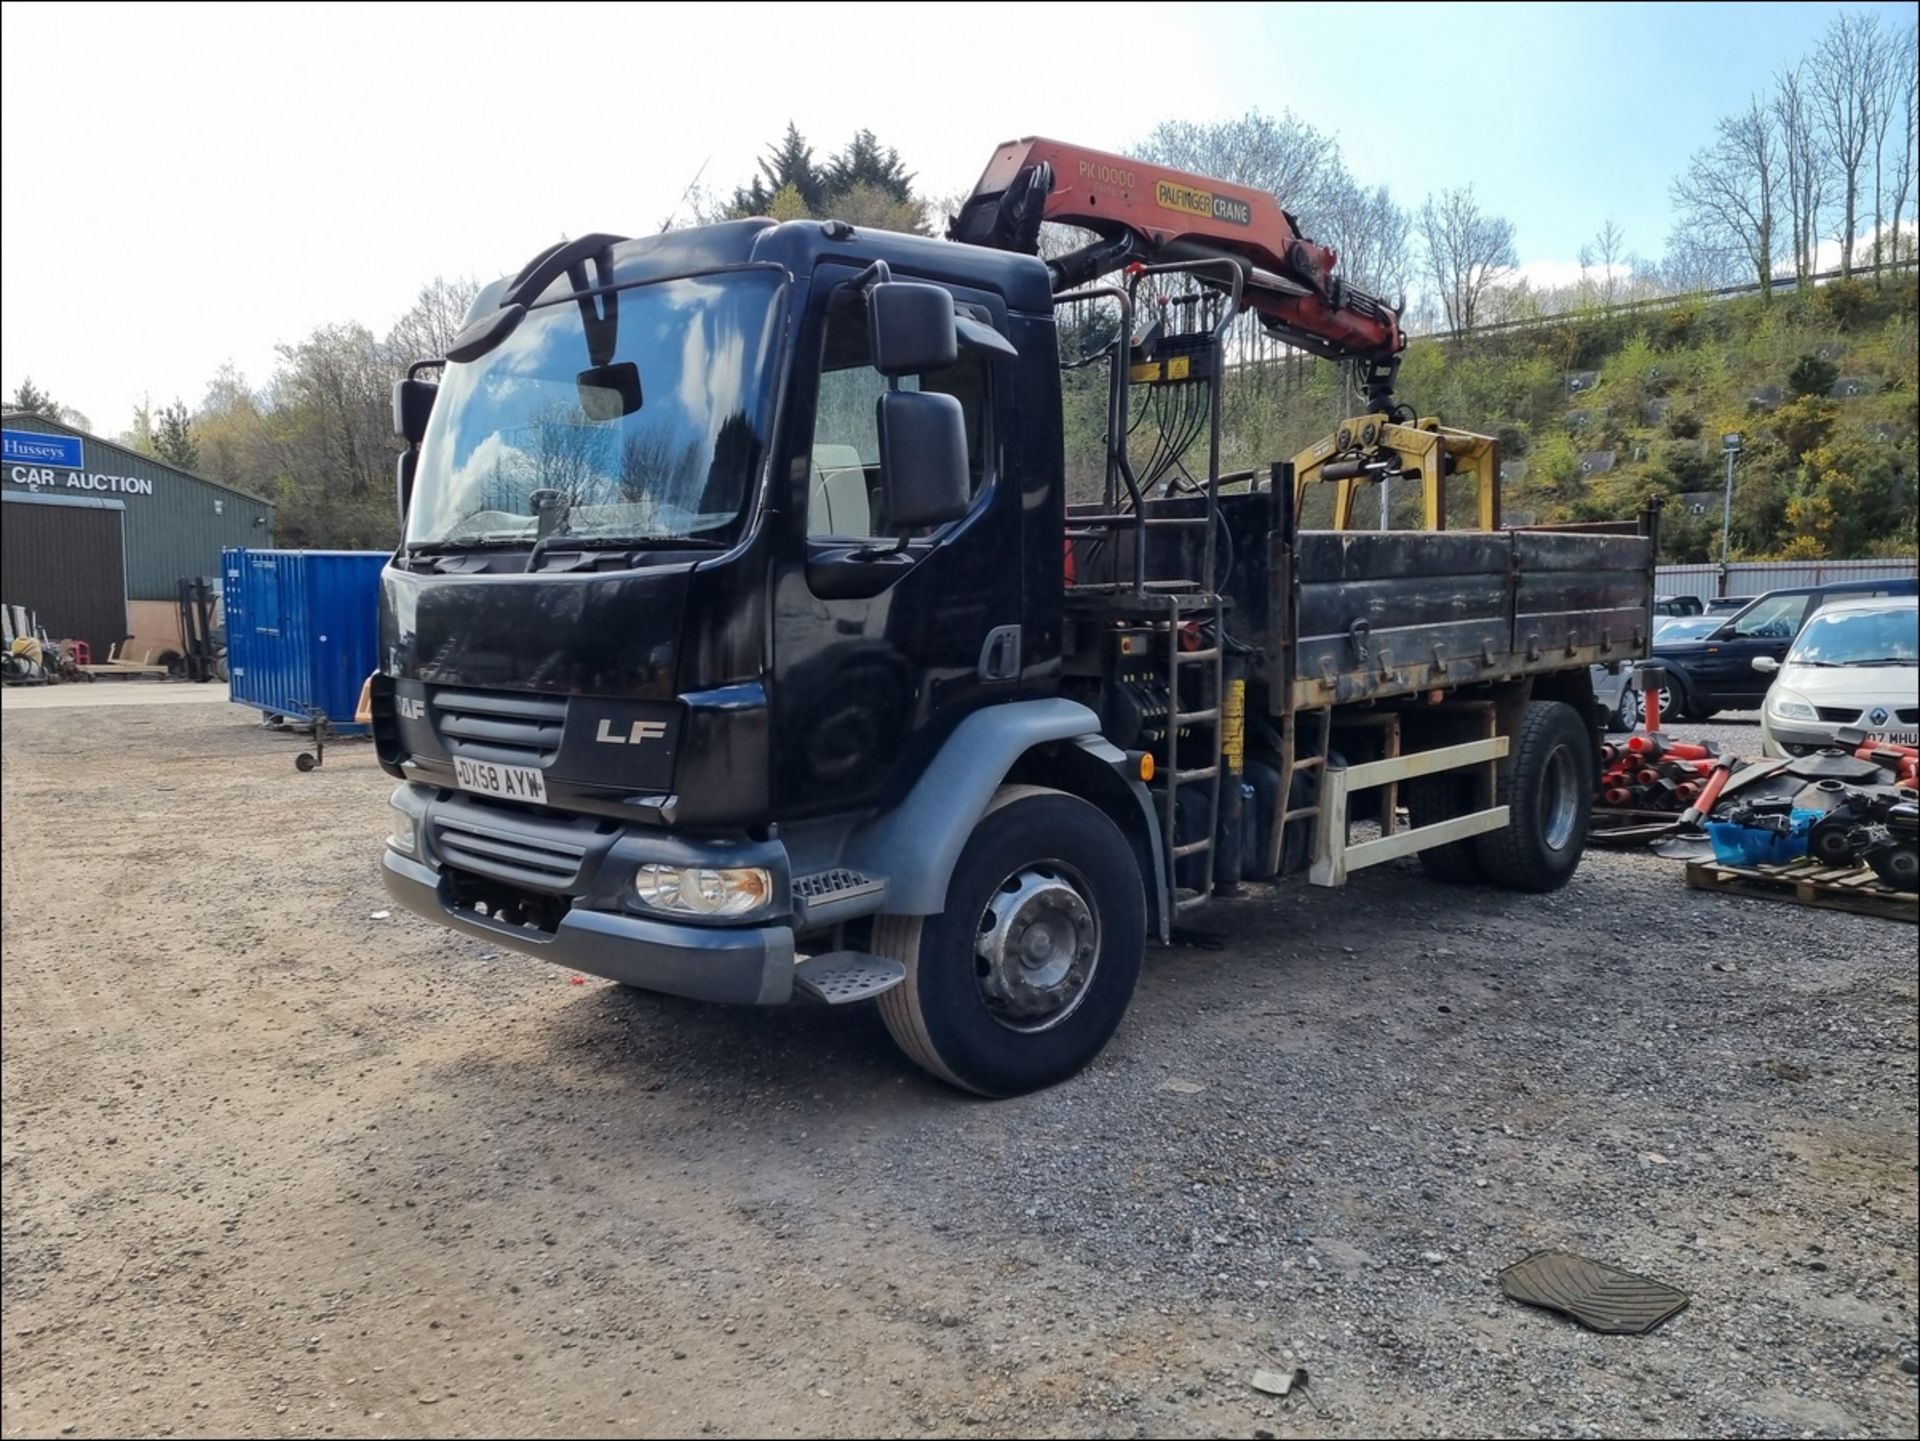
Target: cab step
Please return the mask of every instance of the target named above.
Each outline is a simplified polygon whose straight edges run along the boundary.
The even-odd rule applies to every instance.
[[[842,866],[794,878],[792,893],[797,919],[808,930],[877,912],[885,902],[888,886],[887,880]]]
[[[794,981],[799,990],[830,1006],[847,1005],[874,998],[902,983],[907,973],[901,961],[852,951],[836,951],[813,956],[797,965],[794,972]]]

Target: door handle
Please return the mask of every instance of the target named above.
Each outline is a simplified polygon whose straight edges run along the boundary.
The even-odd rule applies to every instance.
[[[1013,679],[1019,674],[1021,654],[1021,625],[1015,624],[997,627],[988,633],[982,647],[978,664],[978,675],[984,681],[999,681]]]

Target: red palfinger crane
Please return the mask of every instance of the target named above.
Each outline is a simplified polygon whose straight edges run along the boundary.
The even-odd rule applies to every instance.
[[[1332,524],[1339,529],[1351,527],[1359,489],[1396,477],[1421,483],[1425,529],[1446,529],[1450,481],[1470,482],[1478,526],[1488,531],[1500,526],[1497,441],[1448,426],[1395,401],[1394,386],[1405,341],[1398,307],[1345,282],[1335,273],[1337,253],[1303,235],[1295,218],[1268,192],[1045,138],[1029,137],[1001,145],[948,230],[954,241],[1036,254],[1043,221],[1091,230],[1098,240],[1048,263],[1056,295],[1131,265],[1228,261],[1240,270],[1240,305],[1256,313],[1266,331],[1284,342],[1327,358],[1356,362],[1369,413],[1355,417],[1293,459],[1297,505],[1319,481],[1337,485]]]
[[[1256,313],[1267,330],[1287,343],[1329,358],[1361,361],[1371,409],[1390,412],[1393,377],[1405,342],[1396,308],[1337,277],[1335,251],[1302,235],[1297,221],[1267,192],[1044,138],[1029,137],[1000,146],[950,228],[949,239],[1034,254],[1042,221],[1091,230],[1100,240],[1048,263],[1059,293],[1131,264],[1226,259],[1240,267],[1243,279],[1242,304]]]

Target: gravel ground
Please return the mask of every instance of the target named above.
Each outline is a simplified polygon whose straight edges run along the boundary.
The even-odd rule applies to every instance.
[[[8,713],[4,749],[4,1434],[620,1434],[1575,1435],[1914,1435],[1916,1408],[1916,958],[1909,926],[1687,891],[1675,863],[1598,851],[1565,891],[1546,898],[1428,885],[1411,865],[1366,872],[1344,891],[1261,890],[1206,915],[1218,943],[1153,952],[1129,1021],[1089,1073],[1045,1095],[989,1105],[938,1088],[896,1056],[869,1009],[724,1010],[635,995],[390,914],[375,877],[388,785],[363,747],[339,746],[313,775],[292,770],[295,743],[222,706]],[[1568,1248],[1681,1286],[1692,1306],[1649,1337],[1605,1338],[1501,1298],[1495,1272],[1544,1247]],[[1309,1383],[1283,1400],[1252,1391],[1251,1370],[1300,1365]],[[1757,752],[1757,727],[1733,716],[1703,732]]]

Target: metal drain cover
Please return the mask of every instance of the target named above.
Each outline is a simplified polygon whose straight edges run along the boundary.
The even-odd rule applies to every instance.
[[[1666,1285],[1567,1252],[1541,1251],[1502,1271],[1498,1276],[1504,1293],[1524,1303],[1562,1312],[1594,1331],[1612,1334],[1639,1334],[1649,1331],[1689,1305],[1686,1294]]]
[[[905,979],[905,966],[898,960],[842,950],[810,957],[795,968],[794,981],[802,991],[829,1005],[846,1005],[873,998],[893,988]]]

